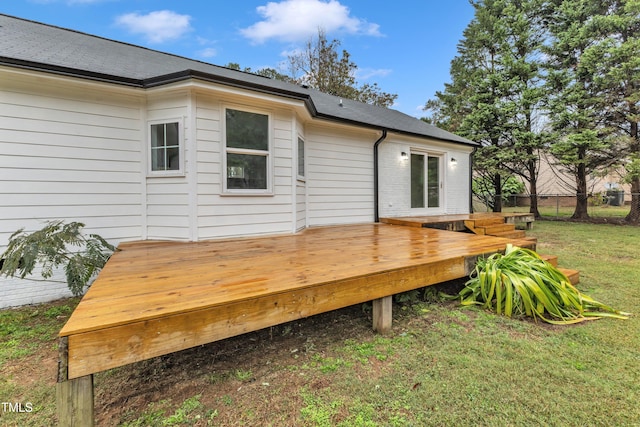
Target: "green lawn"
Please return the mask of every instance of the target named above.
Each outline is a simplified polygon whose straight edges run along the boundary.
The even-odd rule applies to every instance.
[[[571,326],[552,326],[527,320],[502,318],[477,308],[463,308],[454,303],[417,301],[394,304],[394,328],[388,337],[372,333],[367,306],[347,309],[280,326],[96,375],[96,412],[99,425],[246,425],[359,426],[640,426],[640,277],[640,228],[541,221],[528,233],[539,238],[538,252],[559,255],[561,266],[581,270],[580,289],[601,302],[634,314],[629,320],[604,319]],[[29,414],[0,414],[0,425],[51,425],[55,420],[54,386],[49,376],[56,372],[32,366],[32,384],[10,367],[23,360],[38,362],[55,356],[52,331],[63,324],[67,305],[45,306],[0,312],[0,399],[34,401],[36,410]],[[36,333],[24,332],[28,327],[39,328]]]

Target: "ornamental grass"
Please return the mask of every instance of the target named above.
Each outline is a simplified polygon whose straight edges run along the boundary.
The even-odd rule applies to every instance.
[[[507,317],[518,316],[526,316],[553,324],[571,324],[606,317],[627,319],[629,314],[614,309],[580,292],[561,271],[543,259],[534,251],[509,244],[504,254],[497,253],[485,258],[480,258],[468,281],[458,295],[463,305],[479,305]]]

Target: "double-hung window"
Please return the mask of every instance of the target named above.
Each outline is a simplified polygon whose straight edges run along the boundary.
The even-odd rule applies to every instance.
[[[150,163],[149,170],[152,175],[174,175],[183,173],[183,152],[181,140],[180,121],[170,121],[150,123]]]
[[[252,193],[265,194],[271,191],[270,115],[227,108],[225,114],[225,191],[229,193]]]

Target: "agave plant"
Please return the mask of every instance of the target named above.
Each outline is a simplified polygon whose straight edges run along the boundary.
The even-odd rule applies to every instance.
[[[458,293],[463,305],[477,304],[509,317],[516,315],[524,315],[553,324],[565,324],[576,323],[591,319],[606,317],[625,319],[630,315],[609,307],[578,291],[564,274],[551,264],[542,259],[537,253],[531,250],[508,244],[504,255],[499,253],[478,260],[476,266],[464,288]]]

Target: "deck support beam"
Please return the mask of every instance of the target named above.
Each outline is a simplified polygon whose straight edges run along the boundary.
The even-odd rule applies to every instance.
[[[392,331],[392,306],[393,296],[385,297],[373,300],[373,329],[382,334],[386,334]]]
[[[68,337],[61,337],[59,345],[59,356],[58,381],[56,389],[56,396],[59,426],[86,427],[94,427],[94,387],[92,374],[69,380],[68,375]]]

